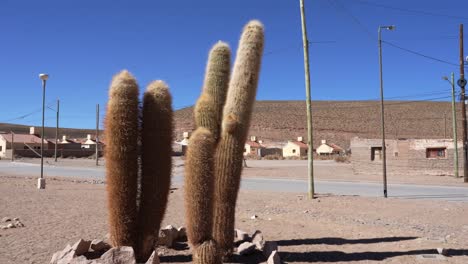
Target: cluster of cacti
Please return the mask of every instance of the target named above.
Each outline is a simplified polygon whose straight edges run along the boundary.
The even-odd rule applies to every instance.
[[[143,105],[141,113],[139,107],[139,94],[137,82],[129,72],[123,71],[113,77],[110,89],[105,124],[105,136],[107,140],[106,151],[106,170],[109,216],[110,239],[113,246],[131,246],[135,249],[138,261],[146,261],[154,249],[160,225],[165,212],[170,185],[173,123],[172,118],[171,98],[167,85],[161,81],[156,81],[150,84],[144,94]]]
[[[185,183],[186,189],[186,203],[188,235],[190,242],[194,248],[194,263],[220,263],[222,256],[228,255],[232,252],[234,237],[235,210],[242,168],[244,145],[250,124],[250,120],[257,87],[264,42],[263,27],[259,21],[251,21],[245,27],[241,37],[231,77],[229,77],[230,59],[229,47],[221,42],[217,43],[210,52],[202,94],[195,107],[195,121],[197,128],[191,138],[187,154],[186,177]]]
[[[210,52],[202,94],[196,104],[195,111],[196,129],[191,138],[187,154],[185,184],[185,201],[188,239],[193,247],[193,259],[195,263],[222,263],[222,257],[231,253],[233,247],[235,210],[241,175],[244,145],[250,123],[252,109],[255,99],[264,42],[263,27],[259,21],[251,21],[245,26],[240,41],[236,58],[230,79],[230,47],[222,42],[217,43]],[[113,78],[110,89],[105,123],[107,186],[109,215],[110,239],[113,246],[132,246],[135,250],[138,261],[146,261],[154,249],[158,235],[159,228],[165,212],[170,185],[173,123],[172,118],[171,97],[166,84],[161,81],[155,81],[149,85],[144,95],[142,111],[139,106],[137,82],[129,72],[123,71]]]

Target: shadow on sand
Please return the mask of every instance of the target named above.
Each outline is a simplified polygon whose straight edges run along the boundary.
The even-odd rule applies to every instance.
[[[333,245],[356,244],[367,244],[376,243],[391,242],[395,242],[407,240],[413,240],[419,237],[411,237],[389,237],[371,238],[353,239],[349,239],[333,237],[329,237],[309,239],[301,239],[281,240],[277,241],[279,246],[290,246],[303,245],[320,244]]]
[[[308,252],[301,253],[297,252],[280,252],[282,260],[286,262],[335,262],[358,261],[381,261],[385,259],[399,256],[424,255],[438,254],[436,249],[423,249],[421,250],[399,251],[371,252],[363,252],[347,253],[339,251],[330,251]],[[446,257],[457,256],[468,256],[468,249],[448,249]]]

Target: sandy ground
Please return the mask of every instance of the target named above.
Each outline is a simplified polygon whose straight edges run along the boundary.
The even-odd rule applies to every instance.
[[[281,256],[286,263],[359,263],[468,263],[468,204],[459,202],[443,202],[373,198],[365,198],[346,196],[323,196],[314,200],[309,200],[298,194],[241,191],[238,202],[236,224],[238,228],[250,232],[258,229],[262,230],[267,240],[277,241],[280,246]],[[69,179],[48,179],[46,190],[36,190],[34,178],[1,176],[0,181],[0,217],[18,217],[26,226],[22,228],[0,230],[0,263],[48,263],[53,253],[64,248],[67,243],[73,243],[81,238],[85,239],[104,238],[107,232],[107,218],[105,184],[91,184]],[[167,213],[163,224],[184,225],[183,202],[183,189],[176,189],[171,194]],[[166,255],[160,258],[162,262],[183,263],[191,261],[186,245],[179,245],[177,250],[163,250]],[[438,246],[449,249],[449,256],[439,260],[430,258]],[[255,214],[259,217],[254,220],[249,218]]]
[[[311,201],[297,194],[241,191],[237,216],[237,227],[250,232],[260,228],[265,234],[267,239],[278,241],[283,261],[292,263],[351,262],[371,263],[382,261],[390,263],[432,263],[436,261],[455,263],[468,263],[467,242],[463,239],[468,233],[468,203],[418,201],[340,196],[327,196]],[[54,252],[79,239],[105,238],[106,232],[106,216],[105,185],[81,182],[74,179],[49,179],[46,192],[34,189],[35,179],[11,176],[0,173],[0,217],[19,217],[27,227],[0,231],[0,254],[0,263],[47,263]],[[295,160],[271,161],[247,160],[248,167],[243,170],[243,177],[253,177],[299,179],[307,179],[307,161]],[[350,164],[337,163],[333,161],[318,161],[319,166],[315,166],[314,172],[317,180],[338,181],[381,182],[381,175],[353,175]],[[406,183],[436,185],[467,186],[461,180],[449,176],[405,175],[401,174],[389,176],[389,183]],[[182,189],[178,189],[171,195],[170,204],[164,224],[184,225]],[[61,159],[56,163],[51,159],[46,159],[45,166],[76,167],[95,167],[95,161],[88,159]],[[161,259],[166,262],[190,262],[189,251],[181,244],[178,251],[165,250],[166,256]],[[436,247],[451,248],[449,256],[441,261],[419,256],[436,253]],[[174,175],[183,175],[184,159],[174,158]],[[40,159],[21,159],[16,162],[39,163]],[[252,214],[260,215],[256,221],[249,218]],[[100,160],[100,165],[104,165],[104,160]]]

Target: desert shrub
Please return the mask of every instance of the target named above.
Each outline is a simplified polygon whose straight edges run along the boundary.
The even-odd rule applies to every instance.
[[[349,160],[349,156],[335,156],[334,161],[340,163],[347,163],[351,162]]]
[[[267,155],[263,157],[263,159],[268,160],[282,160],[286,159],[281,155],[277,154],[269,154],[271,155]]]
[[[252,154],[246,154],[248,155],[244,155],[244,158],[248,160],[261,160],[262,158],[260,156]]]

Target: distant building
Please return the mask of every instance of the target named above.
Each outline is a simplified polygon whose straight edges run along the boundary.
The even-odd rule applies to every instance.
[[[0,158],[11,158],[12,149],[17,150],[27,150],[31,149],[38,152],[41,150],[41,137],[37,133],[34,127],[30,127],[30,134],[18,134],[14,133],[0,134]],[[46,140],[44,140],[44,150],[48,149],[49,145],[53,145],[52,141],[50,143]]]
[[[243,155],[245,156],[249,155],[254,156],[263,157],[265,154],[263,150],[265,149],[265,146],[262,145],[262,140],[258,140],[256,136],[251,136],[249,141],[248,139],[245,144],[244,151]]]
[[[94,138],[93,138],[91,134],[88,134],[86,140],[85,139],[82,143],[81,141],[81,147],[82,149],[86,149],[95,150],[96,149],[96,145],[98,146],[98,150],[102,150],[102,142],[99,141],[99,142]]]
[[[438,175],[454,175],[454,144],[452,139],[386,139],[386,150],[387,170],[389,173],[410,174],[412,173]],[[382,139],[367,139],[355,137],[351,139],[350,146],[352,154],[351,159],[352,167],[355,173],[370,174],[379,174],[382,170],[382,160],[383,156],[382,149]],[[463,143],[457,141],[460,171],[462,171]]]
[[[308,146],[307,144],[303,142],[303,138],[302,137],[298,137],[296,141],[288,141],[288,143],[283,148],[283,157],[303,157],[307,156],[308,152]]]
[[[176,144],[173,144],[173,151],[175,155],[181,155],[185,156],[189,142],[189,136],[190,136],[189,132],[183,132],[183,138],[182,140],[178,142],[173,142]]]
[[[63,134],[61,142],[60,139],[57,146],[58,149],[81,149],[81,143],[70,139],[69,140],[65,134],[64,136]]]
[[[329,143],[325,140],[321,140],[321,145],[316,149],[316,153],[319,155],[337,155],[343,153],[344,153],[344,149],[332,143]]]

